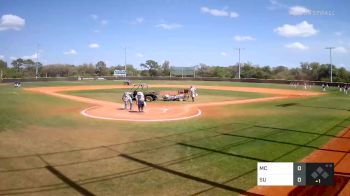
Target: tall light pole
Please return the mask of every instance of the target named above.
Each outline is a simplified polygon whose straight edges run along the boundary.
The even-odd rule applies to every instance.
[[[125,78],[126,76],[126,70],[127,72],[126,63],[126,52],[127,48],[125,45],[124,50],[124,55],[125,59],[124,57],[125,63],[124,61],[125,65]]]
[[[238,78],[241,79],[241,65],[240,56],[241,50],[244,50],[246,48],[236,48],[237,51],[238,49],[238,56],[239,60],[238,67]]]
[[[332,77],[333,73],[332,68],[332,49],[335,49],[335,47],[326,47],[325,49],[329,50],[329,53],[330,57],[329,55],[330,59],[330,81],[332,84],[333,80]]]
[[[38,69],[39,55],[39,44],[37,44],[36,57],[36,64],[35,62],[36,66],[36,74],[35,75],[37,76],[35,76],[37,80],[38,76]]]

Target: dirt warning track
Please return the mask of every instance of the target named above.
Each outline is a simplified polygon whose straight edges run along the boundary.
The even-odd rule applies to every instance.
[[[322,94],[320,93],[294,90],[276,89],[266,88],[244,87],[222,86],[211,86],[197,85],[196,89],[218,90],[237,91],[269,94],[274,95],[272,97],[236,100],[217,102],[198,103],[178,105],[168,104],[170,105],[162,104],[148,104],[145,113],[140,113],[133,111],[123,110],[122,105],[118,103],[71,95],[61,93],[67,91],[93,90],[106,89],[129,89],[129,86],[115,85],[95,85],[93,86],[69,86],[47,87],[26,88],[25,90],[32,92],[41,93],[62,98],[81,102],[91,104],[91,106],[80,111],[81,114],[87,117],[98,119],[109,120],[135,121],[146,122],[157,122],[168,121],[183,120],[197,117],[203,114],[200,108],[216,106],[262,102],[296,97],[317,96]],[[152,88],[188,88],[188,85],[148,85]],[[136,110],[136,105],[133,109]]]

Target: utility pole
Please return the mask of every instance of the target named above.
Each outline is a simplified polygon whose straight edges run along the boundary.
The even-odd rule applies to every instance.
[[[241,65],[240,56],[241,50],[244,50],[246,48],[236,48],[237,51],[238,49],[238,56],[239,60],[238,67],[238,78],[241,79]]]
[[[332,49],[335,49],[335,47],[326,47],[325,49],[329,50],[330,64],[330,80],[331,84],[333,81],[332,77],[333,73],[332,66]]]
[[[125,45],[125,49],[124,47],[125,51],[124,50],[125,55],[124,57],[125,57],[124,61],[125,59],[125,78],[127,73],[126,62],[126,53],[127,47]]]
[[[39,56],[39,44],[37,44],[36,57],[36,64],[35,62],[36,66],[36,74],[35,75],[37,76],[35,76],[37,80],[38,76],[38,70]]]
[[[171,64],[169,67],[169,77],[171,78],[172,77],[171,72]]]
[[[192,67],[194,68],[193,71],[193,77],[195,78],[196,77],[195,73],[196,69],[196,66]]]
[[[182,79],[184,77],[183,74],[183,67],[181,68],[182,70]]]

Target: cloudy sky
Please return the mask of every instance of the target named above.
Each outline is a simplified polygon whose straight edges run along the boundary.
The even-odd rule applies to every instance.
[[[137,66],[146,60],[151,59],[159,61],[169,60],[174,66],[191,66],[201,63],[225,66],[235,64],[238,60],[238,53],[235,48],[244,48],[241,53],[241,59],[244,63],[248,61],[255,64],[275,66],[284,65],[291,67],[298,66],[300,62],[315,61],[328,64],[329,58],[329,52],[323,48],[334,45],[333,58],[334,64],[350,69],[350,19],[349,15],[350,1],[334,0],[295,0],[291,1],[273,0],[214,0],[132,0],[128,1],[120,0],[87,0],[83,1],[61,0],[52,0],[48,1],[40,0],[0,0],[0,58],[7,61],[17,58],[37,58],[36,51],[39,50],[39,60],[45,64],[56,63],[70,63],[77,64],[95,62],[103,60],[109,65],[124,64],[124,47],[127,47],[127,62]]]

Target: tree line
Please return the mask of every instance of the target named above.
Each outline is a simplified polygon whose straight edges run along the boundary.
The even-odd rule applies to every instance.
[[[12,61],[10,66],[4,61],[0,59],[0,70],[2,74],[2,78],[11,78],[36,77],[36,67],[38,67],[38,77],[68,77],[79,76],[83,77],[106,76],[112,76],[115,70],[123,70],[125,69],[124,65],[119,65],[108,67],[105,62],[100,61],[95,64],[87,63],[79,65],[67,64],[49,64],[44,66],[42,63],[34,61],[30,59],[22,59],[20,58]],[[330,75],[330,64],[321,64],[317,62],[304,62],[300,63],[299,67],[289,68],[285,66],[281,66],[273,67],[256,65],[249,62],[241,64],[241,78],[274,79],[299,80],[322,81],[329,81]],[[169,61],[164,61],[162,64],[154,60],[148,60],[144,63],[140,64],[141,69],[137,69],[131,64],[126,65],[127,73],[128,76],[170,76],[171,66]],[[225,67],[205,64],[202,63],[195,66],[196,70],[196,77],[209,77],[232,78],[237,78],[238,74],[238,64]],[[334,82],[350,82],[350,72],[343,67],[337,67],[332,65]]]

